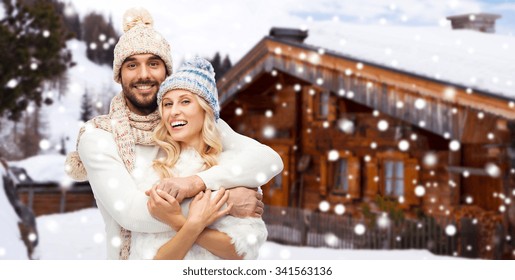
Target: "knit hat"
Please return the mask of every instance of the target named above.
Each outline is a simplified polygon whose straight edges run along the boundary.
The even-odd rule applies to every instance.
[[[202,97],[214,111],[215,120],[220,119],[220,108],[218,100],[218,94],[216,85],[214,69],[210,62],[205,59],[198,57],[194,57],[193,59],[187,61],[173,74],[166,79],[160,86],[157,96],[158,105],[160,105],[164,94],[175,89],[180,89],[187,90]]]
[[[172,73],[173,67],[170,46],[163,36],[153,29],[153,19],[149,12],[143,8],[131,8],[124,13],[123,20],[123,28],[124,32],[115,47],[114,52],[113,70],[114,80],[118,83],[120,83],[120,68],[127,57],[138,54],[153,54],[159,56],[165,63],[168,75]]]

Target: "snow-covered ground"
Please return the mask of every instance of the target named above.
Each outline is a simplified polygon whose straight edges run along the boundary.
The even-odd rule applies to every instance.
[[[4,189],[4,183],[1,177],[5,175],[5,169],[0,165],[0,241],[0,260],[5,259],[19,260],[28,259],[28,256],[26,248],[24,244],[21,240],[21,237],[18,226],[19,219],[14,210],[11,206]]]
[[[69,213],[41,216],[37,218],[40,241],[37,251],[40,260],[86,260],[105,259],[105,234],[102,219],[98,209],[92,208]],[[326,248],[298,247],[282,245],[272,242],[266,242],[260,251],[259,260],[307,260],[311,259],[318,260],[456,260],[459,258],[435,255],[425,250],[341,250]]]

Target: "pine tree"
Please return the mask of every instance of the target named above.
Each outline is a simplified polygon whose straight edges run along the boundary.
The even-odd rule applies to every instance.
[[[62,18],[56,11],[54,6],[50,0],[35,0],[31,1],[15,0],[3,0],[5,16],[0,22],[0,117],[6,114],[10,120],[18,120],[30,102],[34,102],[37,106],[41,106],[43,100],[42,95],[42,87],[44,82],[58,79],[70,65],[71,59],[71,54],[66,48],[65,41],[71,37],[64,27]]]
[[[112,65],[114,58],[114,48],[119,37],[112,24],[112,20],[106,21],[103,15],[93,12],[85,16],[83,23],[83,41],[85,41],[88,47],[87,54],[88,59],[98,64],[106,64],[110,66]]]
[[[221,56],[219,52],[216,52],[212,59],[208,59],[212,65],[214,69],[216,78],[218,81],[232,66],[232,64],[230,60],[228,55],[226,55],[222,62]]]
[[[84,122],[86,122],[90,120],[93,116],[94,113],[90,98],[87,90],[86,90],[82,97],[81,107],[81,111],[80,120]]]
[[[232,63],[228,55],[226,55],[222,63],[221,69],[222,67],[222,72],[219,77],[220,78],[230,69],[232,68]]]

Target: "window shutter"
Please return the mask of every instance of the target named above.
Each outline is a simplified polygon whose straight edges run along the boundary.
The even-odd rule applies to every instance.
[[[354,199],[359,198],[361,197],[360,182],[360,163],[359,158],[355,157],[352,157],[348,158],[348,176],[349,174],[348,183],[348,192],[351,198]]]
[[[366,183],[365,196],[371,199],[374,199],[378,193],[379,189],[379,181],[375,181],[374,179],[375,177],[379,177],[378,172],[378,162],[377,158],[372,158],[369,162],[365,162],[365,171]]]
[[[310,96],[308,87],[303,87],[303,95],[306,99],[307,97],[307,105],[306,112],[303,112],[303,114],[305,113],[307,117],[308,122],[313,122],[314,118],[315,107],[314,96],[311,95]],[[308,108],[310,111],[310,113],[307,113]]]
[[[327,157],[323,155],[320,158],[320,194],[324,196],[327,194],[328,174],[328,166]]]
[[[331,122],[336,120],[337,112],[337,107],[338,101],[335,96],[334,96],[330,94],[329,96],[328,113],[327,120]]]
[[[418,164],[417,159],[411,158],[405,160],[405,170],[404,189],[404,193],[405,203],[408,205],[417,205],[420,203],[420,199],[415,195],[415,186],[418,185],[412,181],[418,182],[418,171],[415,169]]]

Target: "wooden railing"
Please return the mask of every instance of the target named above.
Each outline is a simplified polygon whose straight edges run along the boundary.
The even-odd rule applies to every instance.
[[[475,221],[463,218],[459,223],[448,217],[425,217],[418,220],[406,219],[399,221],[383,220],[382,227],[380,222],[355,219],[347,215],[338,215],[329,213],[315,212],[303,209],[270,206],[266,206],[263,218],[267,226],[268,232],[268,240],[284,244],[304,246],[345,249],[426,249],[435,254],[476,258],[502,259],[505,245],[502,225],[499,224],[496,231],[492,236],[491,244],[488,250],[489,254],[482,255],[480,248],[485,243],[480,241],[481,225]]]

